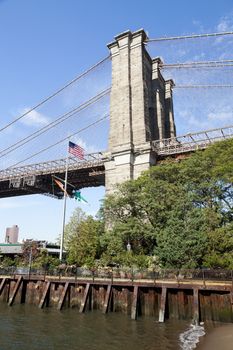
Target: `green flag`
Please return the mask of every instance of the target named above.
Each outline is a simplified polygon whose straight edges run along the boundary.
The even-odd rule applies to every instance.
[[[83,201],[87,203],[89,202],[81,195],[81,191],[79,190],[75,190],[74,192],[74,196],[75,200],[78,200],[79,202]]]

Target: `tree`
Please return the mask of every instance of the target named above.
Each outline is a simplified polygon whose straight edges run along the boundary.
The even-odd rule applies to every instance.
[[[92,216],[88,216],[85,220],[83,218],[76,227],[76,230],[69,235],[69,239],[67,241],[67,260],[69,264],[76,264],[79,266],[85,265],[92,268],[95,264],[95,260],[100,258],[101,252],[100,237],[103,231],[103,226],[101,222],[92,218]]]
[[[80,223],[86,220],[87,218],[87,216],[82,209],[78,207],[78,208],[75,209],[68,223],[65,227],[64,238],[64,247],[67,248],[67,245],[76,233],[77,233]]]
[[[170,159],[146,172],[136,180],[127,182],[119,186],[117,192],[107,197],[103,202],[102,217],[109,228],[108,237],[112,236],[112,240],[109,238],[105,254],[105,258],[111,259],[111,251],[119,251],[115,258],[121,256],[127,241],[131,242],[133,255],[143,254],[147,255],[156,254],[162,267],[200,267],[204,263],[211,267],[219,265],[231,267],[232,259],[232,245],[231,241],[232,233],[233,205],[233,140],[227,140],[215,144],[204,151],[200,151],[179,162]],[[215,240],[219,240],[223,235],[227,235],[224,245],[219,251],[213,247]],[[222,254],[222,260],[215,258]]]
[[[222,227],[216,229],[208,234],[208,246],[207,250],[204,255],[204,265],[208,267],[215,268],[220,268],[218,267],[224,268],[233,269],[233,222]]]
[[[159,233],[157,239],[157,245],[155,248],[155,255],[157,255],[162,266],[168,268],[195,268],[201,266],[203,261],[203,257],[206,251],[208,244],[207,237],[205,231],[205,225],[201,211],[195,209],[187,211],[182,219],[175,216],[170,218],[164,228]]]
[[[23,242],[22,249],[22,264],[24,265],[28,265],[31,261],[31,263],[38,257],[39,253],[39,244],[37,241],[31,240],[27,240]]]
[[[232,153],[233,149],[233,140],[227,140],[222,142],[218,142],[204,151],[197,152],[182,164],[182,171],[183,183],[187,190],[192,196],[193,202],[196,206],[210,208],[218,212],[222,215],[222,221],[227,222],[233,220],[233,177],[232,173],[233,157]]]
[[[14,259],[6,256],[2,258],[1,261],[1,267],[9,267],[17,265],[15,263],[15,259]]]
[[[34,261],[33,262],[33,267],[37,268],[52,269],[58,266],[60,263],[59,259],[56,257],[50,256],[47,249],[40,249],[38,254]]]

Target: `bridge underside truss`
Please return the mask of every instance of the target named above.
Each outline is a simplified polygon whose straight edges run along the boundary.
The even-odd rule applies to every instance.
[[[42,194],[52,196],[56,198],[62,198],[64,193],[55,181],[55,179],[62,180],[64,184],[66,165],[66,158],[57,160],[7,169],[0,171],[0,198],[24,195],[33,194]],[[215,142],[230,138],[233,138],[233,126],[214,129],[172,138],[152,141],[152,148],[157,159],[163,159],[170,156],[178,156],[187,153],[193,152],[199,149],[204,149]],[[103,153],[99,152],[100,153],[90,154],[85,157],[85,160],[81,161],[74,157],[69,158],[67,193],[71,196],[74,189],[80,189],[86,187],[95,187],[105,185],[105,170]]]
[[[0,198],[33,194],[42,194],[58,198],[63,198],[64,192],[56,183],[55,179],[64,184],[66,165],[66,159],[60,159],[58,160],[35,164],[14,168],[7,169],[0,172]],[[104,165],[99,153],[94,155],[88,155],[84,161],[78,161],[77,158],[69,158],[67,189],[68,194],[71,196],[74,189],[80,189],[86,187],[97,187],[105,184],[105,178]]]

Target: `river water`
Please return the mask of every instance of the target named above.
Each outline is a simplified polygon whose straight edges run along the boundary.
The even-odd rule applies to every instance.
[[[140,318],[136,321],[131,320],[129,316],[119,313],[109,313],[104,315],[99,311],[87,312],[84,314],[80,314],[77,309],[65,309],[61,312],[51,308],[41,310],[34,306],[26,305],[15,305],[11,307],[4,303],[0,303],[0,316],[1,320],[0,333],[0,350],[16,350],[58,349],[104,350],[181,350],[179,349],[188,350],[194,349],[200,335],[204,334],[204,328],[190,326],[190,322],[181,320],[167,321],[163,324],[158,323],[151,317],[147,317]]]

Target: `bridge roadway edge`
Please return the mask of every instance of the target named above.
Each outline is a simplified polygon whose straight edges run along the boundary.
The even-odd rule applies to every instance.
[[[59,159],[61,160],[47,162],[39,164],[34,164],[6,170],[0,172],[0,198],[12,197],[15,196],[35,194],[41,194],[50,196],[58,199],[63,198],[64,192],[54,183],[54,178],[65,179],[65,159]],[[86,162],[80,162],[72,160],[72,162],[69,166],[68,177],[67,192],[71,197],[73,189],[79,189],[87,187],[105,186],[104,162],[100,159],[94,160]]]
[[[34,164],[20,166],[20,167],[4,169],[0,171],[0,198],[34,194],[41,194],[53,197],[58,199],[63,198],[63,192],[54,183],[53,179],[56,177],[63,179],[65,178],[65,168],[66,158]],[[223,128],[207,130],[201,132],[179,136],[168,139],[153,141],[147,145],[147,151],[154,156],[153,166],[159,165],[162,161],[168,157],[172,159],[184,159],[197,150],[204,150],[212,143],[223,140],[233,138],[233,126],[229,126]],[[108,172],[109,164],[114,163],[115,154],[110,152],[98,152],[98,153],[87,155],[87,158],[83,163],[74,158],[70,159],[68,175],[68,193],[71,197],[73,188],[80,189],[86,187],[106,186],[106,172]],[[135,150],[137,157],[145,157],[145,149],[139,148]]]

